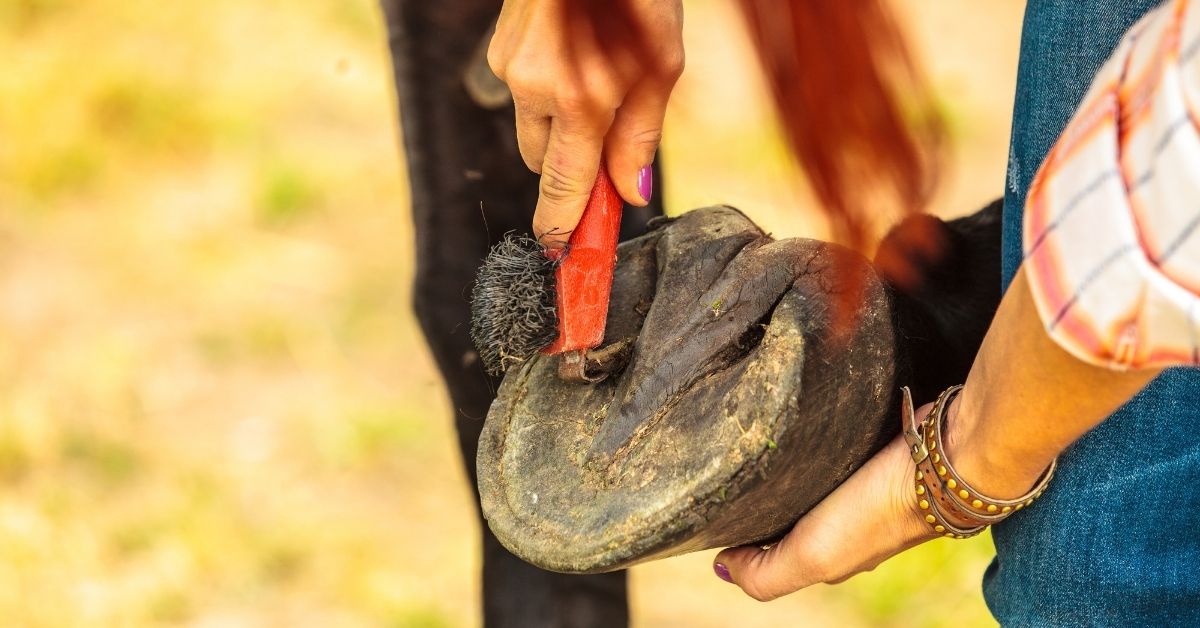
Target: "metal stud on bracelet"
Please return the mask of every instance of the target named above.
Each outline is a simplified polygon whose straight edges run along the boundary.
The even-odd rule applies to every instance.
[[[915,475],[915,490],[918,507],[934,532],[950,538],[967,538],[983,531],[987,526],[1000,521],[1030,504],[1043,493],[1054,472],[1056,462],[1052,463],[1033,488],[1023,496],[1012,500],[993,499],[972,488],[956,471],[946,456],[941,434],[950,403],[963,387],[959,385],[950,388],[939,395],[930,412],[923,421],[917,424],[910,391],[902,387],[902,408],[903,434],[917,468]]]

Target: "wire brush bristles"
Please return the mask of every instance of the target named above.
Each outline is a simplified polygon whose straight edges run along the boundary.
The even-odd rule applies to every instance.
[[[530,237],[509,232],[489,253],[478,272],[472,293],[470,334],[486,371],[491,375],[499,376],[511,367],[520,364],[554,341],[558,334],[554,270],[558,263],[547,258],[541,245]]]

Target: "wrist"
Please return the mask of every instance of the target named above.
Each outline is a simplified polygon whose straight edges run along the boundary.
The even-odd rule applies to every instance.
[[[1014,441],[1011,433],[996,433],[987,427],[986,420],[969,394],[969,389],[964,389],[963,393],[954,399],[947,411],[944,439],[945,453],[963,480],[982,493],[996,499],[1011,499],[1026,493],[1040,478],[1058,453],[1058,448],[1044,444]]]

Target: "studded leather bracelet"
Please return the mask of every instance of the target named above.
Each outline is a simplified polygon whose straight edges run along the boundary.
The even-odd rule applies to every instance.
[[[910,391],[907,387],[902,388],[902,408],[903,434],[916,467],[914,486],[918,507],[933,531],[946,537],[962,539],[977,535],[989,525],[999,522],[1030,504],[1042,495],[1055,471],[1056,461],[1051,464],[1031,490],[1020,497],[1009,500],[989,498],[970,486],[957,472],[946,456],[942,438],[942,429],[949,406],[963,386],[957,384],[940,394],[924,421],[917,422]]]

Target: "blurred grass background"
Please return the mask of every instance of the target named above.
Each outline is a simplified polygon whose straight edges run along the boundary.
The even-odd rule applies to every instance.
[[[371,0],[192,0],[0,0],[0,624],[7,626],[477,626],[477,523],[450,429],[450,408],[409,310],[412,230],[381,16]],[[689,67],[670,111],[665,145],[668,201],[673,212],[716,201],[738,204],[778,236],[825,234],[779,143],[728,0],[692,0],[688,6]],[[769,604],[755,603],[710,575],[710,552],[638,566],[632,573],[634,620],[640,626],[963,626],[989,623],[978,585],[992,548],[986,540],[934,542],[837,587],[820,586]],[[951,163],[934,210],[944,216],[970,212],[1001,193],[1022,3],[1008,0],[979,4],[894,0],[942,100],[951,135]]]

